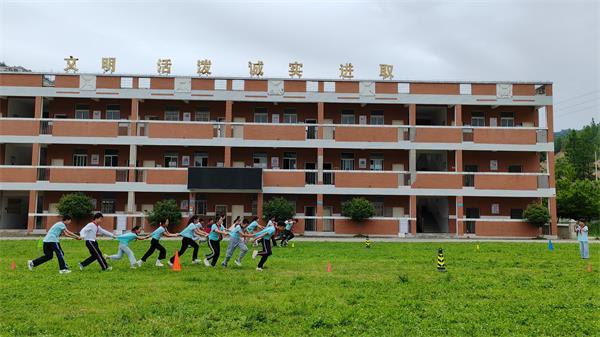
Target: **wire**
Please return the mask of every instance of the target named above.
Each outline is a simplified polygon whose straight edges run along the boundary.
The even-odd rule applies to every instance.
[[[600,100],[600,97],[596,97],[589,100],[578,103],[577,104],[569,105],[565,107],[560,107],[561,110],[568,110],[572,108],[573,107],[580,106],[580,105],[595,101]]]
[[[584,111],[594,112],[592,111],[594,110],[598,110],[596,107],[596,103],[595,105],[590,107],[586,107],[576,110],[564,113],[558,114],[554,117],[559,117],[569,115],[574,113],[578,113]],[[599,113],[600,115],[600,112]]]
[[[596,90],[576,96],[563,100],[559,101],[553,104],[555,105],[564,104],[562,103],[566,102],[582,97],[595,93],[600,93],[600,90]]]

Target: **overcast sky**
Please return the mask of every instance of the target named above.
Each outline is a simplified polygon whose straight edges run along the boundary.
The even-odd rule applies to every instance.
[[[156,73],[156,59],[172,58],[172,74],[196,75],[196,59],[211,59],[213,76],[248,76],[248,60],[263,60],[265,77],[287,77],[288,62],[297,61],[304,63],[304,78],[338,78],[340,63],[353,62],[356,77],[362,79],[378,79],[380,63],[394,64],[394,79],[445,80],[533,80],[554,82],[555,129],[580,128],[593,118],[600,121],[600,1],[590,0],[548,1],[538,0],[502,1],[274,1],[56,1],[0,0],[0,59],[10,65],[21,65],[36,71],[62,71],[65,57],[71,55],[79,58],[78,66],[81,72],[100,72],[101,57],[117,57],[117,73]]]

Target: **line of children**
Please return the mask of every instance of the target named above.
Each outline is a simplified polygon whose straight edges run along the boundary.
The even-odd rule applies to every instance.
[[[169,233],[167,229],[169,224],[169,219],[165,219],[164,221],[160,222],[158,227],[150,234],[151,238],[151,243],[149,249],[139,261],[137,261],[138,266],[140,266],[153,254],[155,250],[159,250],[159,255],[156,261],[155,265],[158,267],[162,267],[165,265],[160,261],[166,258],[166,249],[160,244],[160,240],[162,236],[170,237],[174,237],[179,236],[179,233],[174,233],[176,234]]]
[[[83,238],[68,230],[67,226],[71,223],[72,219],[69,215],[63,215],[62,221],[56,222],[49,230],[43,240],[43,249],[44,255],[34,260],[28,260],[28,266],[29,270],[33,270],[33,268],[42,264],[52,259],[54,254],[56,254],[59,266],[59,274],[65,274],[71,272],[64,259],[64,253],[59,242],[59,237],[63,234],[68,237],[80,240]]]
[[[234,252],[236,248],[240,248],[240,254],[236,260],[233,260],[237,266],[241,266],[241,262],[248,250],[244,240],[247,237],[252,237],[255,235],[245,233],[245,231],[248,226],[248,220],[244,219],[240,225],[239,218],[237,222],[238,223],[234,222],[233,227],[229,232],[229,242],[225,259],[224,260],[221,265],[224,267],[226,267]]]
[[[270,255],[272,255],[271,239],[275,232],[276,231],[274,219],[272,219],[264,229],[254,235],[257,237],[254,240],[255,243],[259,241],[259,239],[262,245],[262,249],[260,252],[256,250],[253,253],[252,258],[255,259],[259,254],[261,257],[256,269],[258,271],[262,271],[265,263]]]
[[[285,226],[282,235],[281,239],[280,246],[287,246],[290,240],[292,240],[295,236],[292,231],[293,227],[296,222],[292,217],[284,222]]]

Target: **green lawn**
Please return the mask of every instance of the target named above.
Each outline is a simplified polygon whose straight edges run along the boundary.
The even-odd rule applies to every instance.
[[[88,254],[82,241],[64,240],[62,245],[74,273],[58,275],[56,259],[29,272],[25,261],[42,253],[34,241],[0,241],[0,336],[181,336],[185,335],[238,336],[467,336],[598,336],[600,329],[600,245],[590,245],[594,272],[585,271],[587,264],[580,259],[577,244],[555,243],[552,253],[545,243],[481,243],[478,252],[475,243],[375,243],[367,250],[362,243],[320,243],[296,242],[295,248],[276,248],[263,273],[254,270],[256,263],[247,255],[243,267],[209,268],[190,264],[190,255],[183,256],[183,271],[179,273],[166,269],[161,270],[148,263],[138,270],[129,270],[126,259],[113,263],[114,271],[102,273],[96,263],[81,273],[75,263]],[[441,273],[434,270],[437,247],[444,247],[448,273]],[[118,245],[116,241],[100,241],[104,253],[113,253]],[[143,241],[132,245],[138,259],[150,242]],[[177,240],[165,243],[171,253],[180,244]],[[17,264],[16,271],[9,268],[13,258]],[[327,261],[332,261],[332,273],[327,272]],[[200,252],[207,253],[207,247],[203,244]]]

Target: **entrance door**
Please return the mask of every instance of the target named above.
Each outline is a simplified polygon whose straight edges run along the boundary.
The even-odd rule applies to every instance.
[[[225,130],[226,128],[224,124],[214,124],[214,137],[216,137],[220,138],[225,136]],[[225,122],[225,118],[224,117],[220,117],[216,119],[218,123],[223,123]]]
[[[465,174],[463,180],[463,186],[470,187],[474,187],[475,174]],[[478,172],[478,166],[476,165],[465,165],[464,168],[464,172]]]
[[[314,218],[306,218],[305,221],[305,231],[309,232],[313,232],[316,231],[316,219]],[[316,216],[316,208],[313,206],[306,206],[304,210],[304,215],[308,217],[312,217]]]
[[[309,185],[313,185],[317,183],[317,172],[313,171],[311,172],[305,172],[305,184]],[[305,163],[305,170],[316,170],[316,164],[314,163]]]
[[[1,227],[7,229],[23,229],[27,228],[28,204],[28,197],[6,197],[5,202],[2,212],[2,220]]]
[[[239,215],[243,220],[244,209],[244,205],[232,205],[231,208],[231,217],[232,221],[230,225],[232,224],[234,219],[236,219]]]
[[[310,125],[306,127],[306,139],[316,139],[317,137],[317,127],[316,125],[314,126]],[[307,124],[316,124],[316,120],[314,119],[306,119],[305,122]]]
[[[326,185],[333,185],[334,183],[333,172],[323,172],[323,184]],[[332,163],[323,163],[323,171],[328,171],[332,170]]]
[[[234,124],[233,127],[233,138],[243,138],[243,128],[244,126],[240,124]],[[236,123],[245,123],[246,121],[244,117],[235,117],[233,121]]]
[[[224,217],[225,219],[225,224],[223,225],[227,225],[229,222],[227,218],[227,205],[215,205],[215,216],[217,220],[220,217]]]
[[[334,219],[323,219],[323,232],[334,232]],[[333,211],[332,207],[324,207],[323,212],[324,217],[329,217],[331,216]]]
[[[325,126],[327,127],[323,127],[323,139],[333,139],[334,137],[334,127],[332,126]],[[333,120],[331,119],[325,119],[323,120],[324,124],[332,125],[333,124]]]
[[[465,210],[465,214],[466,218],[472,219],[476,219],[480,218],[480,212],[479,208],[466,208]],[[475,221],[466,221],[465,224],[464,233],[467,234],[475,234]]]

